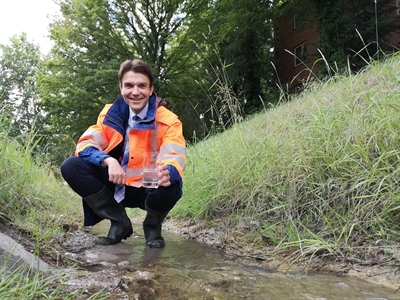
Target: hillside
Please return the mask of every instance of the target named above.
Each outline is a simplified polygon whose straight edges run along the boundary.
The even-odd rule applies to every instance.
[[[283,253],[288,254],[287,261],[291,263],[312,257],[329,257],[346,261],[367,261],[366,253],[373,248],[377,255],[370,258],[371,263],[394,265],[399,264],[400,216],[399,162],[400,156],[400,56],[397,54],[382,62],[371,65],[362,72],[345,77],[337,76],[309,87],[304,93],[285,103],[272,107],[223,133],[188,147],[188,164],[185,175],[184,196],[172,212],[173,216],[187,221],[189,226],[199,222],[205,223],[204,228],[218,232],[221,247],[242,254],[267,260]]]

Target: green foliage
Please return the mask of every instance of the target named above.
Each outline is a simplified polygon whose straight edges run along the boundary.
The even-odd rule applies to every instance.
[[[87,127],[95,122],[97,116],[104,104],[113,102],[119,94],[117,75],[120,63],[127,59],[140,58],[148,62],[154,71],[156,90],[159,95],[167,98],[173,109],[179,99],[169,98],[173,93],[168,92],[167,82],[173,82],[175,86],[181,86],[180,82],[186,80],[194,62],[188,57],[190,52],[183,52],[181,47],[177,50],[178,54],[168,45],[173,45],[173,40],[182,38],[182,29],[185,18],[195,13],[199,4],[191,1],[125,1],[87,0],[81,1],[61,0],[60,4],[62,16],[51,24],[51,38],[55,43],[50,56],[46,59],[44,68],[39,77],[39,86],[43,94],[41,105],[49,114],[53,132],[59,134],[66,134],[76,140]]]
[[[0,45],[0,105],[4,113],[9,116],[12,124],[9,134],[15,137],[27,133],[32,127],[34,123],[37,126],[43,126],[44,120],[44,116],[37,104],[39,97],[35,81],[35,72],[39,69],[40,53],[38,46],[28,41],[25,32],[19,36],[13,36],[10,40],[10,45]]]
[[[382,63],[375,63],[359,74],[326,82],[290,102],[270,109],[241,124],[237,124],[227,131],[188,148],[188,166],[185,172],[184,196],[172,212],[177,216],[205,220],[225,231],[224,237],[228,246],[231,238],[237,244],[252,244],[261,247],[272,244],[281,249],[287,247],[300,247],[304,253],[312,254],[322,250],[336,253],[353,244],[356,237],[361,235],[365,246],[380,240],[389,245],[400,240],[399,214],[400,200],[398,185],[400,152],[398,87],[400,60],[398,55]],[[231,237],[233,231],[241,232],[240,236]]]
[[[237,1],[226,0],[215,2],[212,12],[210,13],[209,20],[212,33],[215,34],[218,39],[216,43],[219,55],[226,65],[231,65],[226,71],[232,85],[233,92],[240,98],[244,111],[248,115],[258,112],[262,109],[262,103],[259,98],[265,99],[272,78],[271,65],[269,62],[271,59],[269,49],[273,46],[272,17],[272,9],[270,1],[260,0],[243,0]]]
[[[192,72],[188,78],[187,84],[188,88],[184,90],[179,86],[176,87],[184,93],[187,100],[192,106],[194,111],[190,110],[192,119],[191,125],[196,125],[193,140],[200,140],[212,133],[218,132],[227,128],[232,124],[259,110],[263,102],[274,102],[273,93],[270,85],[274,83],[271,79],[269,49],[272,44],[272,35],[270,19],[271,15],[271,8],[268,1],[219,1],[210,3],[207,9],[203,9],[196,19],[190,20],[190,26],[185,31],[183,38],[192,42],[192,47],[191,51],[195,53],[195,60],[194,69],[196,73]],[[178,115],[184,117],[185,113]],[[186,128],[187,123],[183,122]]]
[[[231,86],[227,70],[231,67],[225,65],[219,58],[218,65],[214,67],[210,64],[212,71],[209,75],[211,80],[213,80],[212,86],[208,89],[204,87],[204,83],[198,83],[202,88],[209,101],[209,106],[200,114],[200,118],[204,125],[205,131],[204,137],[218,133],[226,130],[235,124],[237,124],[243,121],[245,116],[242,104],[234,92]],[[199,109],[204,109],[204,107],[199,107]]]
[[[69,188],[61,184],[56,179],[48,166],[39,164],[38,158],[34,159],[31,154],[32,147],[35,147],[33,135],[26,136],[23,144],[8,135],[9,129],[9,124],[5,115],[2,115],[0,122],[0,163],[1,167],[0,178],[0,214],[2,218],[12,222],[26,231],[31,233],[38,241],[45,241],[51,238],[55,238],[63,234],[63,225],[74,222],[78,219],[80,212],[78,203],[79,199],[73,195]],[[72,212],[67,216],[61,217],[66,211]]]
[[[72,139],[76,140],[88,126],[94,123],[97,115],[105,103],[112,102],[118,95],[117,71],[123,57],[115,50],[122,48],[120,34],[115,30],[114,25],[109,18],[107,1],[95,0],[97,1],[61,1],[60,6],[63,17],[51,24],[51,37],[55,43],[51,54],[45,61],[43,67],[38,75],[39,87],[42,93],[41,106],[48,114],[48,121],[52,126],[52,134],[68,134]]]
[[[81,201],[77,195],[55,178],[48,165],[44,165],[30,155],[35,140],[33,130],[29,128],[31,134],[17,140],[9,136],[12,126],[6,113],[1,113],[0,118],[0,218],[2,222],[9,222],[37,241],[35,252],[37,254],[45,252],[57,252],[53,244],[62,241],[66,228],[81,220]],[[17,268],[10,269],[6,267],[16,262],[9,262],[11,255],[4,253],[0,259],[0,293],[2,299],[75,299],[85,294],[85,299],[105,299],[109,297],[103,291],[88,293],[87,289],[76,289],[72,291],[70,287],[65,287],[64,282],[72,277],[81,275],[70,270],[66,272],[42,272],[24,264]]]
[[[65,153],[65,150],[60,152],[47,152],[45,153],[41,150],[48,146],[50,140],[52,127],[49,123],[49,119],[38,105],[41,96],[37,88],[36,74],[40,69],[41,54],[38,46],[28,41],[25,33],[18,36],[13,36],[10,40],[9,45],[0,45],[0,97],[2,120],[10,124],[7,130],[7,135],[14,138],[18,142],[25,143],[28,138],[30,141],[29,150],[32,155],[43,160],[47,159],[47,154],[52,153],[48,156],[56,156],[60,153]]]
[[[63,272],[47,273],[34,269],[27,264],[23,264],[17,268],[11,271],[6,267],[14,262],[10,262],[11,255],[2,255],[1,259],[0,276],[0,293],[3,300],[22,299],[75,299],[83,297],[86,299],[109,299],[109,296],[104,296],[104,292],[100,291],[89,296],[87,289],[72,291],[67,287],[62,283],[73,277],[82,275],[70,271]]]

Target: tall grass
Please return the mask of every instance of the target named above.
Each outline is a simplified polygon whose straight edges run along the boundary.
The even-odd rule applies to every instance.
[[[71,277],[71,273],[67,271],[62,271],[50,273],[40,272],[30,267],[25,263],[11,271],[6,267],[10,256],[1,261],[5,264],[0,267],[0,294],[2,300],[27,299],[109,299],[109,296],[103,291],[93,293],[89,293],[84,289],[77,289],[73,291],[69,291],[63,283]]]
[[[199,114],[196,104],[182,92],[194,110],[199,116],[205,133],[203,138],[225,131],[234,124],[242,122],[245,114],[243,106],[238,97],[233,90],[229,78],[227,70],[231,65],[222,60],[217,50],[217,46],[204,43],[198,43],[192,39],[192,41],[197,50],[197,54],[209,65],[206,69],[207,78],[203,78],[201,81],[195,80],[199,88],[204,92],[209,108]],[[214,49],[211,53],[215,54],[213,58],[209,57],[209,48]],[[194,141],[197,142],[196,133],[194,133]],[[211,33],[211,29],[209,26],[209,33]],[[203,33],[205,40],[207,38]],[[210,60],[211,59],[215,62],[215,64]],[[202,106],[202,110],[205,108]]]
[[[253,245],[264,247],[264,254],[268,255],[288,247],[297,247],[300,254],[312,254],[322,250],[338,254],[344,248],[355,247],[355,238],[361,235],[366,242],[358,246],[369,245],[379,240],[385,245],[391,245],[400,240],[400,191],[399,187],[400,171],[400,103],[399,99],[400,65],[400,56],[396,55],[381,63],[373,63],[366,69],[358,74],[327,81],[287,103],[277,106],[255,116],[251,120],[235,125],[229,130],[190,147],[188,151],[188,166],[185,173],[184,196],[172,212],[176,217],[201,219],[223,230],[226,244]]]
[[[4,114],[0,116],[0,221],[11,223],[34,241],[34,253],[40,258],[44,253],[49,257],[53,256],[57,259],[57,253],[56,244],[62,241],[65,231],[71,226],[75,227],[76,222],[80,221],[81,207],[79,198],[71,192],[69,188],[56,179],[53,173],[48,165],[43,165],[39,162],[40,158],[34,159],[30,153],[32,149],[34,137],[31,135],[17,139],[22,143],[10,137],[8,133],[11,125]],[[69,272],[41,272],[24,265],[12,271],[7,266],[7,258],[7,254],[3,254],[0,263],[0,299],[75,299],[86,291],[78,289],[70,293],[66,291],[62,282],[74,275]],[[91,295],[85,295],[86,299],[100,299],[101,292]]]
[[[65,186],[56,179],[49,165],[42,165],[37,161],[41,158],[34,159],[30,153],[33,146],[33,134],[17,140],[11,138],[8,134],[10,126],[4,116],[0,120],[0,165],[1,169],[0,176],[0,217],[10,221],[39,240],[48,240],[57,235],[63,234],[65,225],[77,221],[80,213],[78,204],[80,200]],[[67,211],[72,213],[66,215]],[[24,143],[18,142],[24,140]]]

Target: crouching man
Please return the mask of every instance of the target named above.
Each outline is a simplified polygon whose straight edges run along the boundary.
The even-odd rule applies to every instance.
[[[154,92],[153,75],[148,64],[140,60],[128,60],[121,64],[118,77],[121,96],[112,104],[107,104],[100,113],[96,124],[89,127],[79,140],[76,149],[75,155],[66,159],[61,166],[62,176],[74,191],[83,198],[84,226],[92,226],[104,219],[110,220],[111,224],[107,237],[96,237],[96,243],[102,245],[116,244],[132,235],[132,224],[126,213],[125,207],[145,209],[147,213],[143,223],[143,228],[147,247],[154,248],[164,247],[165,243],[161,233],[163,220],[181,197],[183,173],[186,163],[186,146],[182,131],[182,124],[176,115],[162,105]],[[158,188],[143,188],[142,176],[143,166],[142,162],[143,152],[157,151],[161,158],[161,163],[158,167]]]

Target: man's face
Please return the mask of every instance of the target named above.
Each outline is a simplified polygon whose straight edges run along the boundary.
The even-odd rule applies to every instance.
[[[143,74],[139,73],[134,73],[133,71],[129,71],[124,74],[121,81],[120,88],[121,93],[123,96],[124,100],[134,113],[137,114],[141,112],[148,102],[150,97],[154,90],[154,86],[150,86],[150,82],[148,77]]]

